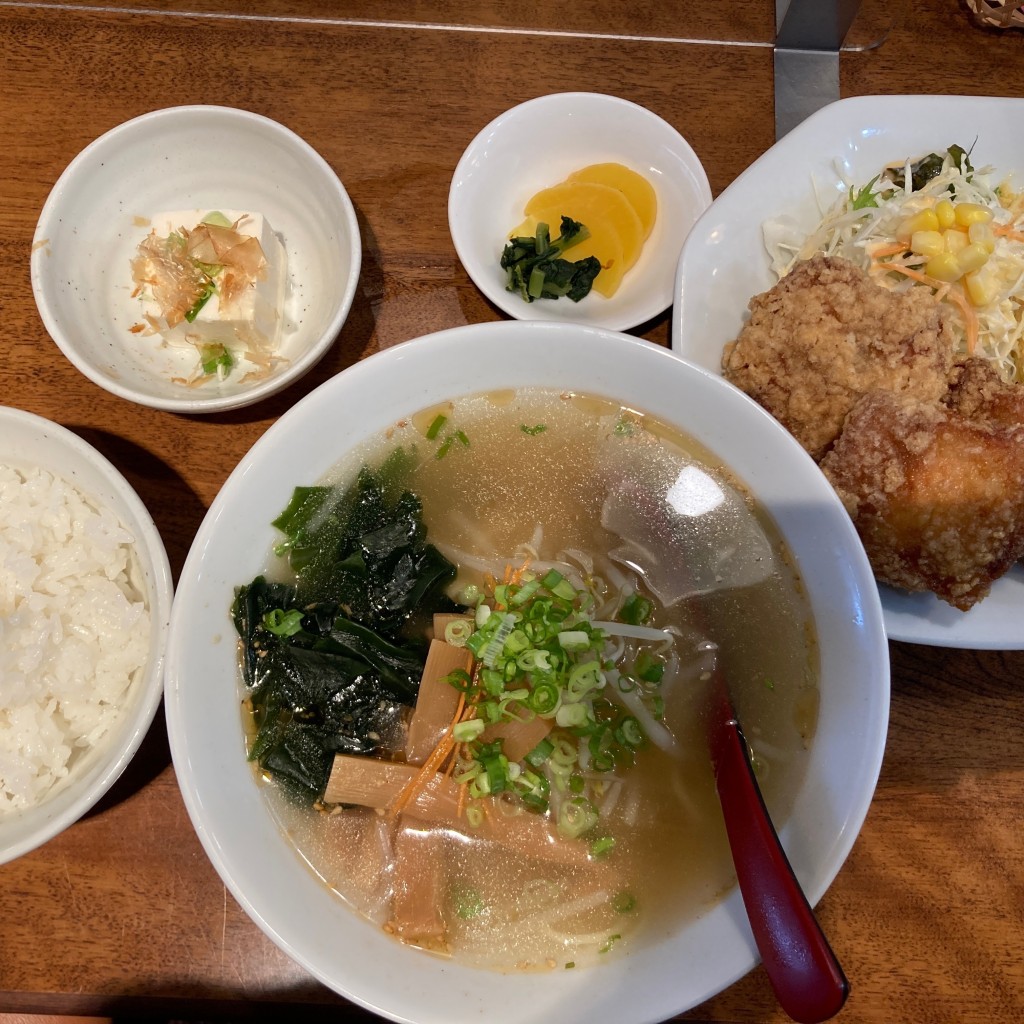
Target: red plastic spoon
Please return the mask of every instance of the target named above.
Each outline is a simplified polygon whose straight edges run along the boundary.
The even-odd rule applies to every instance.
[[[708,739],[715,777],[739,885],[751,927],[767,975],[782,1009],[798,1024],[815,1024],[829,1019],[840,1011],[851,988],[794,874],[768,814],[749,760],[747,743],[738,723],[724,676],[715,669],[709,703]]]

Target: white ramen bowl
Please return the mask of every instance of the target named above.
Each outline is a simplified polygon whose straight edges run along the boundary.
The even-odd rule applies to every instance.
[[[287,504],[295,485],[316,482],[350,448],[422,408],[460,395],[535,384],[613,398],[688,432],[725,462],[770,512],[796,559],[816,620],[822,659],[820,718],[805,777],[780,835],[812,904],[820,899],[847,857],[867,812],[882,760],[888,713],[888,657],[877,589],[851,522],[813,461],[773,419],[731,385],[648,342],[585,325],[507,321],[454,329],[403,344],[368,358],[319,387],[272,426],[232,473],[201,526],[180,579],[168,649],[166,711],[174,764],[188,811],[211,860],[242,907],[277,944],[325,985],[388,1018],[425,1024],[484,1019],[501,1024],[554,1020],[574,1024],[603,1020],[626,1024],[663,1020],[702,1002],[751,970],[758,956],[737,891],[699,917],[679,921],[663,938],[592,968],[523,974],[490,972],[450,962],[401,945],[332,896],[276,826],[245,755],[235,636],[229,612],[234,590],[263,570],[275,535],[269,524]]]
[[[156,110],[123,123],[94,141],[73,159],[53,187],[38,219],[31,259],[32,288],[44,327],[69,360],[94,383],[121,397],[156,408],[184,413],[211,413],[248,405],[280,391],[314,367],[336,340],[354,299],[361,263],[360,232],[352,203],[333,169],[309,144],[283,125],[253,112],[226,107],[198,105]],[[252,367],[242,363],[224,379],[187,387],[173,379],[190,379],[198,363],[193,347],[162,344],[159,336],[132,333],[142,320],[140,299],[134,298],[130,261],[149,230],[149,218],[160,212],[228,209],[262,214],[285,246],[286,279],[278,353],[284,359],[264,376],[248,378]]]
[[[172,598],[172,579],[164,545],[150,515],[134,490],[118,470],[96,449],[68,429],[28,412],[0,406],[0,464],[23,470],[41,468],[73,485],[93,506],[109,508],[134,539],[138,583],[146,595],[150,617],[147,663],[131,685],[126,703],[108,734],[75,765],[68,779],[36,805],[28,809],[0,815],[0,864],[15,859],[48,841],[87,813],[117,780],[132,759],[150,727],[162,695],[164,655]]]
[[[672,305],[676,262],[686,235],[713,199],[706,174],[693,148],[675,128],[647,108],[618,97],[599,93],[573,92],[537,97],[506,111],[481,130],[467,148],[455,169],[449,195],[449,226],[457,254],[470,277],[489,300],[513,318],[528,320],[568,320],[622,330],[638,327]],[[524,204],[540,189],[559,183],[575,170],[599,162],[619,162],[642,174],[655,189],[658,201],[657,220],[637,262],[627,273],[615,295],[609,299],[593,291],[577,304],[569,299],[527,301],[506,289],[506,275],[498,263],[508,233],[522,221]]]

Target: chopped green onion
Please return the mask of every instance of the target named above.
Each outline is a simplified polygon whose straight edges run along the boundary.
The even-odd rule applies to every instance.
[[[221,211],[215,210],[207,213],[199,223],[228,228],[232,227],[232,222]]]
[[[516,616],[509,614],[505,614],[499,623],[495,633],[484,649],[480,659],[488,668],[493,668],[504,647],[505,641],[516,625]]]
[[[598,952],[602,954],[610,952],[614,944],[621,939],[621,934],[616,933],[609,936],[605,943],[599,948]]]
[[[611,906],[616,913],[623,914],[630,913],[636,908],[637,902],[636,897],[627,891],[623,890],[616,894],[611,901]]]
[[[509,765],[508,759],[502,754],[487,761],[484,766],[488,783],[488,793],[497,793],[506,789],[510,780],[508,769]]]
[[[477,916],[484,911],[485,905],[481,895],[474,889],[467,886],[459,886],[453,891],[452,896],[456,914],[463,919],[470,919]]]
[[[602,688],[606,681],[600,662],[596,660],[592,660],[573,667],[565,686],[567,700],[579,700],[592,690]]]
[[[552,591],[554,587],[564,580],[564,576],[556,569],[550,569],[541,580],[542,585]]]
[[[537,648],[531,648],[520,653],[516,660],[517,665],[521,671],[528,673],[544,673],[552,671],[551,656],[548,651]]]
[[[484,731],[485,723],[478,718],[474,718],[459,722],[452,728],[452,735],[456,742],[462,743],[466,743],[478,738],[480,734]]]
[[[634,625],[642,625],[648,621],[653,610],[651,602],[637,593],[633,593],[623,604],[618,613],[618,618],[623,622]]]
[[[554,714],[559,708],[561,701],[561,693],[559,687],[553,683],[545,682],[535,685],[528,699],[528,707],[538,715],[543,716]]]
[[[215,292],[215,286],[212,281],[208,281],[204,284],[203,289],[195,301],[193,305],[184,315],[185,320],[190,323],[194,322],[202,308],[204,307]]]
[[[441,430],[447,421],[447,417],[443,414],[438,414],[432,421],[427,430],[425,435],[427,440],[432,440],[436,439]]]
[[[550,740],[546,738],[539,742],[536,747],[526,755],[525,760],[531,765],[535,767],[540,767],[550,756],[554,748],[554,746]]]
[[[614,836],[603,836],[594,840],[590,845],[590,855],[595,858],[599,858],[607,855],[614,847],[616,842]]]
[[[635,748],[639,747],[644,743],[645,737],[639,722],[634,716],[626,716],[615,731],[616,738],[623,744]]]
[[[210,376],[216,374],[220,369],[229,370],[234,364],[234,360],[230,350],[220,343],[202,346],[199,351],[200,355],[201,367],[204,375]]]
[[[638,678],[645,682],[653,684],[660,684],[665,670],[665,660],[652,654],[647,650],[642,650],[636,660],[634,670]]]
[[[531,436],[535,436],[546,431],[547,428],[545,424],[538,424],[532,427],[522,424],[520,428],[524,433]]]
[[[566,838],[573,839],[577,838],[595,826],[598,820],[598,812],[592,803],[584,797],[575,797],[563,803],[559,811],[557,826],[559,833]]]
[[[533,579],[526,582],[511,599],[510,603],[515,606],[519,606],[527,602],[541,587],[540,581]]]
[[[583,726],[589,721],[589,709],[585,703],[563,704],[557,708],[555,715],[555,721],[560,727],[571,728]]]
[[[577,651],[586,650],[590,645],[590,637],[587,632],[580,630],[572,630],[559,632],[557,637],[559,645],[564,649],[570,651]]]
[[[472,689],[473,685],[472,677],[463,669],[455,669],[444,677],[444,681],[460,692],[467,693]]]
[[[286,612],[278,607],[265,613],[262,620],[262,625],[271,633],[276,636],[287,637],[292,636],[301,631],[303,614],[298,609],[293,609]]]
[[[464,647],[467,640],[473,631],[472,625],[468,619],[462,618],[456,618],[449,621],[446,626],[444,637],[446,642],[451,645],[457,647]]]

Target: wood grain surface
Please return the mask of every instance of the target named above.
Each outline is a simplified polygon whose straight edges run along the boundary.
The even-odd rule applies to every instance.
[[[706,5],[600,1],[572,7],[466,2],[194,2],[96,3],[0,3],[0,401],[59,421],[97,446],[125,473],[158,522],[176,575],[207,507],[233,466],[274,420],[316,385],[370,353],[432,330],[501,318],[473,286],[457,260],[447,229],[447,188],[462,150],[477,131],[503,110],[534,95],[579,89],[611,92],[645,105],[677,127],[695,147],[717,194],[773,143],[772,4]],[[27,268],[35,221],[51,186],[69,161],[94,138],[132,116],[161,107],[198,101],[241,106],[272,117],[306,138],[339,173],[357,209],[364,244],[362,280],[351,314],[331,353],[305,380],[255,407],[211,417],[179,416],[133,405],[98,389],[72,366],[47,337],[34,305]],[[892,643],[892,724],[877,795],[852,854],[818,911],[854,987],[841,1021],[877,1024],[1016,1024],[1024,1019],[1024,653],[947,650]],[[374,1019],[317,984],[268,940],[229,895],[199,846],[178,792],[161,715],[136,758],[98,808],[44,847],[0,868],[0,1012],[344,1021]],[[982,31],[953,0],[873,6],[872,17],[898,16],[880,45],[841,57],[842,95],[915,92],[1024,96],[1024,33]],[[727,1022],[782,1022],[761,969],[680,1020]],[[634,332],[661,346],[669,342],[669,312]]]

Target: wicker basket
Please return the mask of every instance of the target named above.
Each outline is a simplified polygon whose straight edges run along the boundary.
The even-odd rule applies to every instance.
[[[966,0],[967,6],[972,13],[976,22],[984,27],[1000,29],[1015,28],[1024,29],[1024,6],[1018,0],[1008,3],[999,2],[999,0]]]

